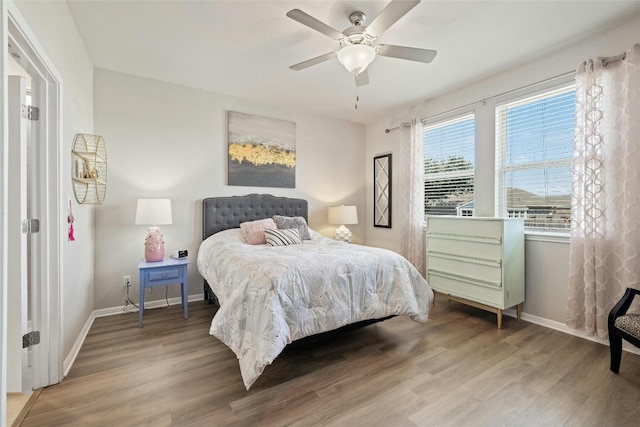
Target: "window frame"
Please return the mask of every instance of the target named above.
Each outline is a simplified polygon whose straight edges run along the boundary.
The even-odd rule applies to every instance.
[[[505,166],[504,155],[507,151],[506,147],[507,139],[506,134],[507,126],[503,124],[504,120],[501,115],[505,115],[508,107],[517,107],[531,102],[537,98],[541,99],[560,95],[577,89],[574,81],[567,81],[524,94],[507,98],[503,98],[495,104],[494,112],[495,118],[495,217],[526,217],[526,214],[514,216],[509,215],[507,204],[508,203],[505,185],[505,176],[510,172],[533,170],[545,170],[562,167],[572,168],[573,150],[573,142],[570,150],[571,154],[567,157],[560,159],[554,159],[514,164]],[[563,238],[569,236],[570,228],[548,228],[527,226],[525,221],[525,233],[530,234]],[[519,211],[525,208],[514,208]]]
[[[471,145],[472,155],[471,161],[473,168],[471,169],[456,170],[427,174],[425,169],[423,176],[423,192],[422,196],[424,200],[424,215],[443,215],[436,213],[427,214],[426,191],[426,186],[429,181],[434,181],[448,179],[464,178],[471,177],[473,184],[473,198],[474,204],[476,195],[475,180],[476,167],[475,162],[477,126],[477,119],[475,110],[468,110],[466,111],[459,111],[455,114],[448,114],[446,117],[440,116],[424,119],[422,120],[423,130],[423,168],[426,168],[427,153],[426,146],[426,135],[428,131],[438,127],[443,127],[449,125],[454,125],[472,118],[473,126],[473,141]],[[456,213],[450,216],[459,216],[459,208],[468,202],[456,207]],[[472,217],[475,214],[472,207]]]

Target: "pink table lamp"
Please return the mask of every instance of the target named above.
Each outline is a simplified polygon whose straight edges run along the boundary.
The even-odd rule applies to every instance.
[[[165,253],[163,236],[158,225],[172,224],[172,218],[171,203],[170,199],[138,199],[137,205],[135,225],[149,225],[148,232],[145,242],[145,260],[149,262],[163,261]]]

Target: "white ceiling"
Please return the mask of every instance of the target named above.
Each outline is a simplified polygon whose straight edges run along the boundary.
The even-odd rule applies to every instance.
[[[339,43],[285,16],[287,11],[298,8],[340,31],[350,26],[347,15],[356,10],[364,11],[370,21],[387,5],[387,1],[87,1],[69,0],[68,4],[95,67],[137,75],[284,107],[365,123],[385,112],[456,88],[554,51],[640,12],[640,1],[423,1],[380,36],[377,42],[438,50],[438,54],[431,65],[378,56],[369,67],[370,84],[359,89],[360,105],[355,109],[356,88],[353,77],[335,59],[300,71],[291,71],[288,66],[339,49]]]

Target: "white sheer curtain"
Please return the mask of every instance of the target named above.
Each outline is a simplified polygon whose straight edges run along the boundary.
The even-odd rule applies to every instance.
[[[589,60],[579,66],[576,76],[576,110],[573,169],[572,224],[570,243],[570,265],[567,325],[604,339],[607,335],[607,315],[627,287],[640,288],[640,56],[640,43],[627,52],[625,59],[605,64],[599,59]]]
[[[409,126],[401,126],[401,142],[399,152],[400,164],[399,183],[400,195],[399,212],[401,236],[401,254],[415,266],[424,276],[425,272],[424,235],[424,204],[423,189],[424,183],[423,179],[424,171],[423,146],[423,128],[420,119],[413,119]]]

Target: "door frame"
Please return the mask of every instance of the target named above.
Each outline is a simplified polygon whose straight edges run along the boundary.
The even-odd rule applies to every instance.
[[[29,172],[29,129],[33,122],[28,120],[22,113],[22,106],[27,104],[27,95],[28,79],[23,75],[9,75],[8,80],[8,116],[9,120],[8,177],[10,184],[7,189],[9,209],[7,213],[8,220],[7,241],[11,250],[7,252],[8,263],[7,268],[8,282],[7,298],[7,392],[29,393],[32,389],[29,358],[35,351],[24,348],[21,344],[23,335],[29,332],[29,304],[28,291],[30,260],[28,248],[29,236],[14,224],[21,224],[23,219],[28,218]]]
[[[0,4],[0,72],[1,76],[0,83],[0,138],[2,142],[2,149],[0,149],[0,195],[0,415],[0,426],[6,426],[6,409],[7,346],[6,338],[7,334],[7,264],[7,236],[7,181],[8,121],[8,114],[7,110],[8,102],[8,84],[7,80],[8,70],[8,33],[7,29],[8,21],[7,3],[3,1]]]
[[[33,271],[32,300],[35,308],[32,312],[33,324],[39,328],[41,335],[41,343],[33,361],[33,387],[37,388],[57,383],[63,379],[63,347],[61,287],[63,274],[62,252],[63,248],[63,229],[61,220],[64,215],[61,196],[62,182],[62,78],[14,3],[3,1],[1,10],[2,50],[2,78],[0,89],[3,95],[1,132],[3,136],[2,161],[5,167],[7,160],[8,120],[6,96],[7,92],[7,42],[12,41],[28,61],[21,66],[31,75],[34,86],[39,85],[34,92],[38,98],[32,99],[32,103],[40,107],[40,119],[34,129],[34,152],[39,152],[33,164],[33,169],[40,173],[34,175],[34,188],[40,189],[33,197],[33,209],[39,212],[40,226],[39,244],[32,246],[39,260]],[[0,252],[2,263],[2,329],[2,374],[1,389],[2,408],[6,407],[6,321],[6,278],[7,244],[6,239],[7,221],[5,213],[8,208],[6,175],[3,171],[0,199],[2,204],[2,245]]]

